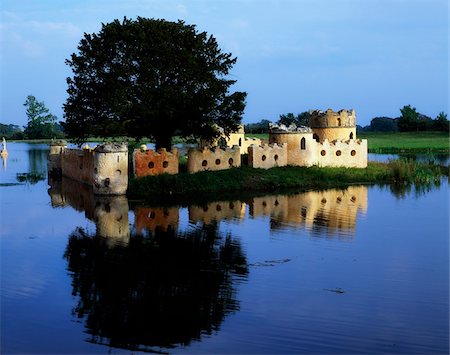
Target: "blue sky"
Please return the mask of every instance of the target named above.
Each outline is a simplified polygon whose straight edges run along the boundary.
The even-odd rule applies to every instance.
[[[239,57],[232,71],[232,77],[239,80],[234,89],[248,92],[244,123],[255,122],[262,119],[277,120],[280,114],[291,112],[298,113],[311,109],[356,109],[358,124],[367,125],[374,116],[398,116],[400,107],[411,103],[418,111],[434,118],[441,111],[448,112],[448,17],[448,0],[161,0],[87,0],[71,1],[49,0],[2,0],[0,30],[1,85],[0,90],[0,122],[26,125],[24,102],[27,95],[32,94],[45,103],[52,113],[63,119],[62,106],[66,98],[66,77],[72,73],[64,62],[76,48],[84,33],[98,32],[102,24],[126,16],[134,19],[138,16],[171,20],[181,19],[216,37],[222,49]]]

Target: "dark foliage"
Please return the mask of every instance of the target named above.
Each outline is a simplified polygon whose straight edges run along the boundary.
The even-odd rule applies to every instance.
[[[260,121],[256,123],[251,123],[244,126],[245,131],[246,133],[259,134],[264,134],[268,133],[268,130],[269,124],[271,121],[263,119],[263,120]]]
[[[186,138],[192,137],[209,139],[218,134],[214,128],[215,123],[224,128],[226,134],[238,128],[245,105],[246,92],[229,93],[229,89],[236,81],[226,78],[236,61],[230,53],[222,53],[214,37],[208,36],[206,32],[198,33],[194,25],[186,25],[183,21],[173,22],[138,17],[134,20],[124,18],[122,22],[118,20],[103,25],[99,33],[85,34],[78,47],[78,54],[74,53],[66,63],[73,69],[74,76],[67,79],[69,96],[64,107],[66,121],[64,125],[68,135],[80,141],[90,136],[110,137],[125,136],[139,138],[145,136],[153,139],[158,147],[170,148],[172,137],[176,134]]]
[[[228,236],[221,235],[215,225],[183,232],[155,230],[152,235],[144,237],[139,235],[132,236],[128,244],[119,244],[111,245],[111,240],[95,236],[90,236],[80,228],[70,236],[64,257],[68,262],[68,268],[72,277],[73,294],[78,296],[78,304],[72,313],[79,318],[85,318],[87,333],[91,335],[89,341],[132,350],[150,350],[149,347],[171,347],[178,344],[188,345],[193,339],[200,339],[203,334],[209,334],[218,330],[225,316],[239,309],[233,277],[246,277],[248,270],[247,262],[239,243]]]
[[[287,126],[294,124],[298,127],[301,126],[309,126],[309,120],[310,116],[309,112],[302,112],[302,113],[295,115],[292,113],[282,114],[277,122],[279,124],[283,124]]]

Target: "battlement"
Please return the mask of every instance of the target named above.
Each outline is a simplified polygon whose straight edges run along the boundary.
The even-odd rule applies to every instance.
[[[256,146],[252,144],[248,149],[248,164],[250,167],[268,169],[273,167],[286,166],[287,164],[287,143],[283,143],[281,146],[276,143],[265,145]]]
[[[336,112],[331,109],[327,109],[326,111],[317,110],[313,110],[308,113],[310,113],[309,124],[311,128],[318,128],[341,127],[356,127],[356,113],[354,109],[349,110],[343,109]]]
[[[178,149],[173,147],[171,151],[167,151],[164,147],[156,151],[147,149],[143,147],[145,149],[135,150],[133,153],[133,162],[134,174],[136,177],[140,177],[150,175],[157,175],[165,173],[170,174],[177,174],[179,171],[179,164],[178,157],[179,159]]]
[[[72,149],[67,147],[65,142],[52,142],[48,158],[48,167],[49,175],[55,178],[60,178],[64,176],[93,186],[93,193],[100,195],[121,195],[126,193],[128,182],[128,147],[124,144],[111,143],[99,145],[94,149],[87,147],[83,149]]]
[[[356,139],[358,140],[337,140],[330,142],[326,140],[316,145],[316,151],[317,163],[313,165],[321,166],[342,167],[352,167],[363,168],[367,167],[367,140]]]
[[[235,167],[241,167],[241,156],[239,146],[234,146],[230,148],[223,149],[218,147],[212,148],[191,148],[188,152],[188,172],[191,173],[208,170],[212,171],[217,170],[223,170]]]
[[[297,126],[294,124],[287,126],[283,124],[269,123],[269,133],[275,134],[296,133],[311,133],[312,131],[310,127],[302,126]]]

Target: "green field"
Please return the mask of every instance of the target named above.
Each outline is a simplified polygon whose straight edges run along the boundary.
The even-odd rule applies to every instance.
[[[449,152],[449,134],[446,132],[440,132],[426,131],[424,132],[404,132],[392,133],[366,132],[358,134],[358,138],[367,139],[368,143],[369,152],[377,153],[400,152],[406,151],[417,152],[423,152],[436,151]]]
[[[367,139],[369,152],[376,153],[418,152],[428,152],[432,151],[443,152],[449,152],[449,134],[446,132],[422,131],[424,132],[390,132],[386,133],[378,132],[366,132],[357,134],[357,138]],[[268,140],[269,134],[247,134],[246,136]]]

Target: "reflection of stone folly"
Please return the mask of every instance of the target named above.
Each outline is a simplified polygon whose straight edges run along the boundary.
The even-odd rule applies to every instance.
[[[319,230],[329,234],[335,233],[335,231],[352,234],[356,226],[357,216],[358,212],[366,213],[368,204],[367,199],[367,186],[351,186],[346,189],[340,190],[335,189],[320,191],[312,191],[290,196],[286,195],[276,195],[254,198],[250,204],[249,208],[249,212],[252,217],[265,216],[273,217],[274,223],[270,225],[272,229],[297,228],[304,225],[307,229],[318,231]]]
[[[70,206],[79,211],[84,211],[86,218],[94,222],[96,226],[96,235],[107,239],[107,245],[112,246],[118,243],[126,244],[129,240],[130,232],[128,215],[129,207],[127,198],[123,195],[115,196],[104,196],[94,195],[92,186],[65,178],[64,177],[61,181],[57,181],[49,180],[51,187],[48,192],[51,199],[51,205],[54,207],[61,207]]]
[[[105,144],[97,146],[94,150],[86,146],[82,149],[69,149],[64,141],[56,141],[51,143],[48,159],[48,167],[49,175],[56,177],[64,176],[91,185],[95,194],[104,195],[118,195],[125,194],[128,186],[128,147],[124,144]]]

